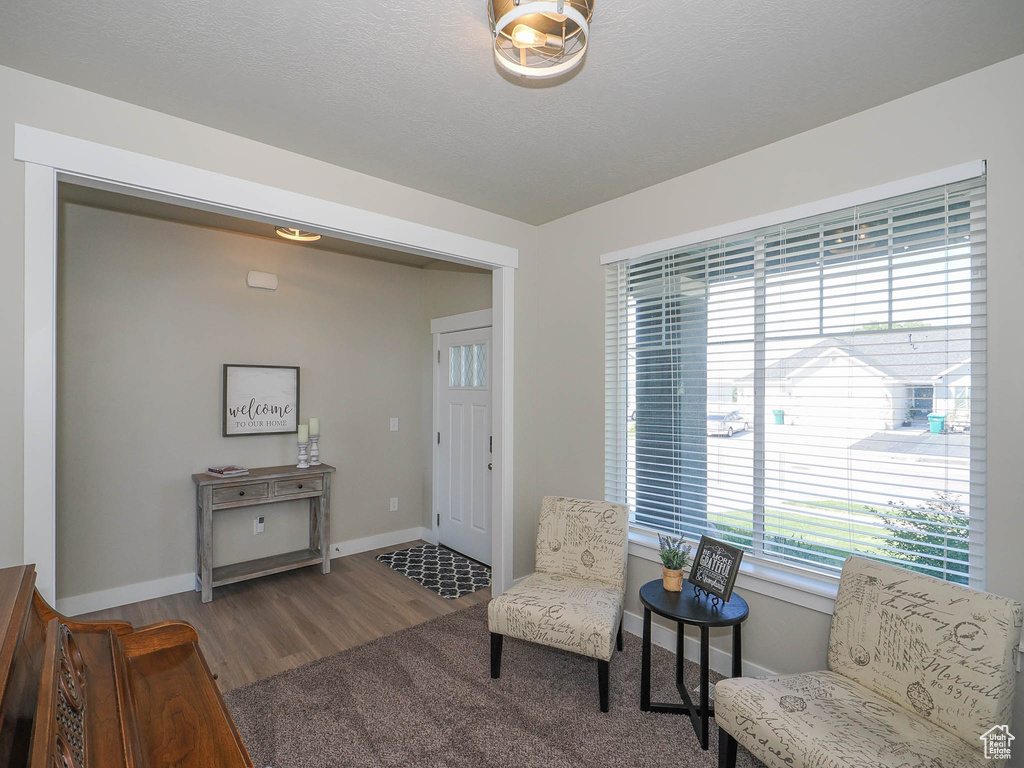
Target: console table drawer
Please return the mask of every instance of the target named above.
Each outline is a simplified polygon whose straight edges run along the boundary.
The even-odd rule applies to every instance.
[[[278,480],[274,482],[274,496],[277,497],[323,490],[323,476],[315,476],[299,479]]]
[[[269,492],[268,483],[252,483],[252,484],[230,487],[215,488],[213,491],[213,504],[221,504],[239,501],[247,501],[255,499],[264,499],[268,498]]]

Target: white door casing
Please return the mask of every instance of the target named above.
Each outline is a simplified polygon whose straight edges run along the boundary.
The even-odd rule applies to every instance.
[[[435,446],[435,465],[436,491],[435,521],[439,543],[486,564],[491,565],[492,526],[491,521],[492,467],[491,372],[492,348],[490,327],[440,334],[435,365],[435,412],[438,416]]]

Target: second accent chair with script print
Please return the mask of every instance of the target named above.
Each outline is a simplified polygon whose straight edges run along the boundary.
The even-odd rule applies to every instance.
[[[508,636],[579,654],[597,659],[601,710],[607,713],[609,664],[615,648],[622,649],[622,615],[624,603],[629,509],[624,505],[559,497],[544,497],[540,513],[535,573],[489,602],[488,621],[491,634],[491,678],[499,678],[503,636]]]
[[[964,768],[1002,765],[1004,761],[985,759],[981,736],[995,727],[1010,725],[1014,697],[1016,657],[1023,617],[1020,603],[890,565],[850,556],[843,567],[832,621],[828,652],[828,670],[761,679],[735,678],[719,682],[716,687],[715,717],[720,727],[720,766],[732,765],[737,740],[770,768],[828,768],[846,766]]]

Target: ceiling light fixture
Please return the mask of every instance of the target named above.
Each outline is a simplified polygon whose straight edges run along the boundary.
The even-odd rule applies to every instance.
[[[280,237],[295,241],[312,242],[321,239],[321,235],[293,228],[280,226],[276,228],[276,232]]]
[[[531,78],[546,78],[565,74],[580,64],[586,52],[594,0],[488,0],[488,11],[494,43],[494,55],[499,65],[511,73]]]

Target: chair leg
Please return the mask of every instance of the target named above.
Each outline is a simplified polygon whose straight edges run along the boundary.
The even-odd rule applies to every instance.
[[[500,675],[503,640],[503,636],[499,633],[490,632],[490,674],[492,679],[497,679]]]
[[[723,729],[719,727],[719,768],[735,768],[737,753],[737,741]]]
[[[599,684],[600,706],[601,712],[606,713],[609,711],[609,679],[610,661],[598,660],[598,676]]]
[[[621,616],[620,619],[616,641],[616,646],[617,650],[621,652],[624,648],[623,627],[623,622]]]

